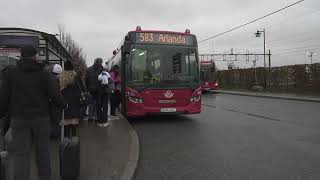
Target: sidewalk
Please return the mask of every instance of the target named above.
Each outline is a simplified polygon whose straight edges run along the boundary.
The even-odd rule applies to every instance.
[[[212,90],[211,92],[236,95],[247,96],[257,97],[268,98],[282,99],[289,100],[301,101],[314,102],[320,103],[320,96],[313,95],[315,96],[310,95],[296,94],[284,93],[280,93],[262,92],[258,92],[239,90]]]
[[[86,121],[83,122],[78,129],[78,134],[80,137],[80,163],[81,161],[80,170],[80,176],[79,180],[122,180],[131,179],[137,164],[139,149],[138,139],[135,132],[127,120],[121,115],[117,115],[121,118],[111,121],[110,127],[98,127],[95,125]],[[59,172],[59,142],[61,141],[57,140],[52,142],[51,146],[52,172],[53,173],[52,180],[56,180],[60,179]],[[35,162],[32,162],[32,179],[37,180]],[[35,158],[34,153],[33,155],[33,161]]]

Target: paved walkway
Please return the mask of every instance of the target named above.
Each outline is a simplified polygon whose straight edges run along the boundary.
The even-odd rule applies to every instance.
[[[248,96],[260,97],[269,98],[285,99],[289,100],[304,101],[315,102],[319,102],[320,104],[320,96],[305,94],[299,94],[281,93],[263,92],[258,92],[239,90],[213,90],[210,92],[215,92],[220,93],[237,95]]]
[[[80,137],[80,154],[81,158],[80,160],[81,164],[80,171],[80,180],[116,180],[121,179],[128,163],[131,149],[130,148],[132,139],[130,135],[132,128],[126,119],[122,118],[111,121],[111,126],[107,127],[98,127],[95,125],[86,121],[81,124],[78,130],[78,133]],[[51,148],[53,180],[60,180],[59,171],[59,140],[52,141]],[[32,175],[32,180],[37,180],[35,162],[33,162]]]

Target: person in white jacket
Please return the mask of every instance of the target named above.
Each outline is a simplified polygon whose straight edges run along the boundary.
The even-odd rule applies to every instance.
[[[98,91],[97,106],[97,125],[101,127],[106,127],[109,125],[108,120],[108,108],[109,94],[113,92],[110,91],[113,91],[109,88],[109,84],[113,82],[112,81],[110,74],[107,71],[103,71],[98,77],[99,85]]]

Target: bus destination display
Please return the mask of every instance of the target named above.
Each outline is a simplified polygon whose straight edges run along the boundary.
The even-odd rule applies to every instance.
[[[136,42],[139,43],[161,44],[183,45],[194,45],[192,36],[188,35],[171,34],[153,33],[137,33]]]

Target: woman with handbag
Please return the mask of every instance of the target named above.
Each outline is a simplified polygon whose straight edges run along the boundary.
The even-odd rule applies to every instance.
[[[64,98],[66,101],[68,105],[68,107],[65,111],[65,118],[63,124],[64,122],[65,128],[65,135],[68,136],[75,136],[76,134],[76,129],[79,123],[80,117],[81,102],[83,97],[82,94],[82,89],[84,89],[85,88],[83,83],[74,70],[73,63],[70,61],[66,61],[64,65],[64,71],[60,74],[59,75],[59,79],[60,89]]]

